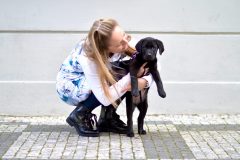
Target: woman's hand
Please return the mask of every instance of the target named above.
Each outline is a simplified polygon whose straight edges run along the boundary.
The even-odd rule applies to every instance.
[[[148,72],[149,68],[143,68],[146,66],[147,62],[145,62],[140,68],[137,74],[138,79],[139,78],[146,74]]]
[[[147,85],[147,80],[143,78],[138,78],[138,89],[140,90],[144,89]]]
[[[138,90],[141,90],[145,88],[147,84],[147,80],[146,80],[142,78],[139,78],[145,75],[147,72],[148,74],[149,68],[143,68],[146,66],[147,62],[145,62],[140,68],[137,74],[138,80]],[[129,85],[125,88],[121,91],[123,92],[128,91],[131,91],[131,83],[129,83]]]
[[[144,89],[147,85],[147,80],[143,78],[138,78],[138,90],[140,90]],[[122,92],[131,91],[131,83],[129,83],[129,85],[125,88],[122,90]]]

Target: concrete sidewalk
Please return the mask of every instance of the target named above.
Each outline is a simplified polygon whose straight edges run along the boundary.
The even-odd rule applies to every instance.
[[[145,128],[147,131],[147,135],[138,135],[136,132],[134,138],[130,138],[123,135],[108,133],[102,133],[100,137],[95,138],[81,137],[76,134],[75,130],[65,123],[65,117],[18,117],[0,116],[0,159],[88,159],[225,159],[240,159],[240,115],[156,115],[156,116],[146,116]],[[137,130],[135,121],[135,132]],[[125,121],[126,117],[122,116]]]

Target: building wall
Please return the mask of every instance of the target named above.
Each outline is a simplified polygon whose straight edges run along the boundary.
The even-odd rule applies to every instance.
[[[137,39],[149,36],[157,38],[163,41],[165,47],[165,51],[162,56],[158,56],[161,75],[167,95],[164,100],[157,95],[155,83],[150,89],[148,114],[219,113],[240,113],[240,106],[240,35],[240,0],[199,0],[195,1],[189,0],[154,0],[150,1],[138,0],[127,1],[129,0],[116,1],[106,0],[102,1],[92,0],[85,1],[75,0],[44,0],[40,1],[24,0],[0,0],[0,114],[15,115],[66,115],[74,108],[65,104],[58,98],[55,88],[55,80],[59,67],[64,59],[79,40],[85,37],[87,32],[94,20],[104,17],[115,18],[125,30]],[[119,107],[119,112],[125,114],[124,104]]]

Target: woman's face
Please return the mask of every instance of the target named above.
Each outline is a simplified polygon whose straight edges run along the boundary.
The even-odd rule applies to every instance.
[[[112,33],[112,35],[110,39],[109,46],[108,50],[109,50],[110,53],[120,53],[125,51],[128,47],[128,43],[131,39],[131,37],[125,33],[123,29],[119,26],[116,26]]]

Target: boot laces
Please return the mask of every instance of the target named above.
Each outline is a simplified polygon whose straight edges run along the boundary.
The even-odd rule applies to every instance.
[[[95,114],[91,113],[89,113],[86,118],[86,120],[88,124],[88,126],[89,124],[91,128],[94,128],[95,124],[97,128],[97,116]]]

